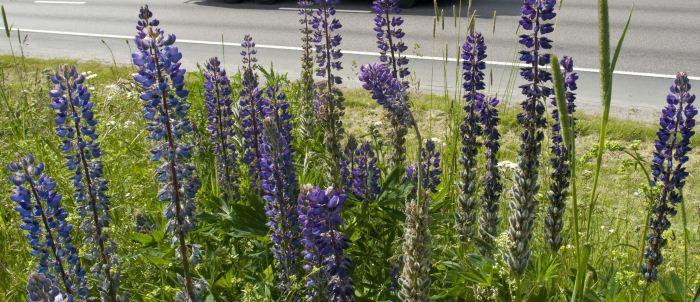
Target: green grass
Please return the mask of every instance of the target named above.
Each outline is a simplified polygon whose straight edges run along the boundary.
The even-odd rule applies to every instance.
[[[170,299],[179,286],[173,274],[179,269],[170,262],[173,251],[158,229],[150,236],[134,232],[134,218],[141,213],[162,227],[161,205],[156,198],[157,185],[153,175],[154,165],[148,161],[149,144],[136,88],[130,79],[133,69],[90,62],[79,62],[79,71],[92,73],[87,82],[95,104],[106,178],[110,181],[113,221],[110,228],[122,259],[123,289],[129,291],[136,300],[159,301]],[[568,245],[555,255],[548,253],[543,240],[541,219],[545,212],[546,198],[541,195],[533,249],[533,257],[520,288],[508,282],[506,268],[460,250],[453,229],[453,186],[446,175],[440,191],[434,198],[431,210],[433,242],[432,296],[437,300],[456,301],[458,296],[509,297],[518,291],[532,298],[547,297],[552,301],[569,296],[576,265],[572,244],[570,205],[565,216],[565,240]],[[196,162],[203,186],[198,199],[200,213],[204,221],[192,239],[207,251],[196,272],[210,281],[216,300],[262,301],[269,298],[274,284],[265,234],[258,226],[245,225],[241,217],[224,213],[216,197],[211,149],[203,133],[206,120],[199,74],[191,73],[188,77],[192,117],[198,128],[194,138],[199,147]],[[586,283],[588,294],[611,299],[636,300],[645,286],[638,276],[640,236],[646,214],[646,202],[641,191],[645,181],[641,171],[634,168],[623,152],[605,152],[598,190],[597,206],[591,220],[592,254],[589,263],[593,272]],[[49,107],[47,69],[76,62],[61,60],[17,59],[0,55],[0,163],[5,164],[14,158],[14,153],[32,152],[47,165],[46,172],[58,181],[58,190],[65,193],[64,204],[72,214],[75,207],[68,172],[65,168],[53,127],[53,113]],[[22,301],[27,275],[35,265],[18,225],[18,218],[9,199],[11,188],[9,181],[0,182],[0,301]],[[450,114],[450,99],[438,96],[412,95],[412,107],[424,137],[440,139],[445,163],[453,163],[456,157],[452,131],[461,113]],[[695,138],[687,170],[691,173],[686,183],[685,196],[690,237],[689,287],[695,290],[700,284],[700,182],[700,139]],[[580,208],[584,208],[590,196],[595,155],[592,151],[598,140],[599,115],[577,114],[578,187]],[[345,90],[347,111],[343,121],[349,133],[368,140],[368,126],[380,122],[387,126],[382,108],[373,101],[364,90]],[[648,160],[652,151],[656,128],[653,121],[646,123],[611,118],[608,125],[608,142],[625,147],[639,141],[640,151]],[[673,224],[660,273],[662,282],[668,282],[672,273],[683,276],[683,243],[679,215],[671,219]],[[519,128],[516,121],[517,107],[513,104],[501,115],[502,150],[499,160],[516,162]],[[374,273],[376,269],[364,262],[361,250],[350,250],[358,267],[354,275]],[[501,232],[505,232],[509,193],[503,192],[501,204]],[[647,301],[660,301],[661,285],[653,284],[646,290]],[[549,183],[548,161],[543,159],[542,193]],[[356,220],[354,208],[344,214],[350,225]],[[409,154],[415,154],[416,140],[409,134]],[[506,192],[510,187],[512,173],[504,173]],[[372,287],[356,280],[360,292]],[[294,97],[293,85],[285,85],[289,95]],[[376,279],[386,280],[379,270]],[[497,241],[503,246],[506,240],[501,236]],[[447,164],[445,174],[454,173]],[[71,216],[71,222],[78,224],[77,217]]]

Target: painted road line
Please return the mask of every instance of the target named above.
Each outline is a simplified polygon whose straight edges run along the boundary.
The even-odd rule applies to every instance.
[[[46,30],[11,28],[15,31],[18,30],[25,33],[34,33],[60,35],[120,39],[133,39],[134,36],[73,32]],[[628,71],[615,70],[613,74],[622,75],[643,77],[675,79],[675,75]],[[241,43],[231,42],[212,41],[181,39],[176,42],[184,44],[211,45],[240,47]],[[449,58],[429,56],[407,55],[405,56],[410,59],[436,61],[458,62],[456,58]],[[256,44],[256,48],[265,49],[288,50],[295,51],[302,51],[301,47],[276,45]],[[487,65],[514,67],[526,67],[521,63],[494,61],[485,61]],[[380,53],[374,52],[346,50],[342,50],[342,54],[348,54],[366,56],[373,56],[378,57]],[[573,70],[581,72],[600,73],[600,69],[590,68],[578,67]],[[700,81],[700,77],[687,77],[691,80]],[[4,28],[0,27],[3,31]]]
[[[351,13],[355,13],[368,14],[372,12],[368,10],[355,10],[339,9],[334,10],[337,12]],[[299,9],[300,8],[281,7],[277,9],[279,10],[288,11],[298,11]]]
[[[59,4],[78,5],[82,5],[87,3],[83,1],[34,1],[34,3],[39,4]]]

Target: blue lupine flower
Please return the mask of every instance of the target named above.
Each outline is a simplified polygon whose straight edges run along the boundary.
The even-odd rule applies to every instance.
[[[404,54],[408,47],[401,41],[405,34],[400,27],[404,21],[400,16],[390,16],[393,14],[398,15],[401,11],[398,0],[373,0],[372,5],[372,10],[376,15],[374,19],[375,25],[374,29],[377,39],[377,46],[380,51],[380,61],[389,67],[392,71],[393,76],[398,79],[403,80],[411,73],[407,68],[408,60]],[[407,80],[402,83],[408,85]]]
[[[34,157],[28,153],[24,158],[17,155],[18,160],[7,165],[11,173],[9,179],[15,187],[14,191],[10,198],[16,205],[14,209],[20,214],[22,223],[19,227],[25,231],[25,235],[31,248],[30,254],[37,259],[38,263],[37,271],[49,278],[55,283],[61,285],[67,295],[85,298],[88,292],[86,285],[85,272],[79,262],[78,250],[72,243],[70,234],[73,226],[66,221],[68,214],[61,205],[62,196],[54,190],[56,183],[43,173],[44,169],[43,163],[35,163]]]
[[[260,143],[261,163],[261,171],[263,198],[266,203],[265,207],[272,244],[272,252],[275,257],[278,279],[278,287],[283,296],[287,296],[290,292],[294,283],[294,276],[298,275],[299,260],[298,249],[300,243],[297,205],[295,201],[296,187],[296,176],[292,162],[293,152],[291,144],[291,117],[287,112],[287,104],[283,94],[278,93],[276,86],[268,89],[268,94],[275,102],[270,109],[266,111],[266,116],[263,122],[264,132]]]
[[[317,68],[316,75],[324,79],[318,84],[314,108],[324,130],[324,145],[327,153],[331,155],[332,163],[329,167],[334,182],[338,187],[340,183],[339,171],[336,167],[342,157],[340,143],[344,135],[342,120],[344,113],[344,100],[342,92],[335,86],[342,83],[341,77],[333,72],[342,70],[342,54],[339,48],[342,38],[337,32],[342,26],[339,20],[335,18],[335,6],[340,2],[337,0],[313,0],[318,6],[311,22],[314,36],[312,40],[315,46]]]
[[[204,71],[205,105],[207,109],[209,125],[208,130],[211,135],[210,140],[215,146],[218,177],[220,188],[229,195],[235,199],[238,194],[238,179],[236,163],[237,159],[237,152],[234,141],[234,125],[231,95],[230,81],[226,73],[217,57],[212,57],[207,63]]]
[[[484,255],[490,255],[490,251],[494,244],[494,239],[498,234],[497,230],[499,222],[499,200],[503,188],[498,167],[498,154],[500,147],[500,134],[498,130],[499,118],[497,106],[500,101],[496,98],[488,98],[476,103],[477,111],[479,113],[484,141],[485,173],[482,179],[483,192],[480,199],[482,208],[481,215],[479,219],[478,232],[480,240],[478,247],[480,252]]]
[[[72,301],[72,297],[63,294],[54,282],[41,273],[31,273],[28,277],[27,288],[26,286],[27,294],[27,302],[47,302],[68,301]]]
[[[464,106],[465,116],[460,128],[461,142],[462,144],[460,162],[462,164],[461,179],[459,183],[460,191],[458,198],[458,208],[456,214],[456,227],[461,241],[467,243],[474,239],[475,233],[474,225],[477,219],[477,205],[476,194],[478,186],[476,181],[477,175],[477,156],[480,145],[477,139],[482,132],[476,105],[479,102],[483,102],[485,97],[483,93],[485,86],[483,81],[484,77],[486,50],[484,39],[480,33],[471,31],[462,47],[462,73],[465,104]]]
[[[520,25],[526,32],[520,36],[519,42],[523,48],[520,52],[520,59],[527,67],[521,68],[520,74],[528,82],[520,87],[526,99],[522,103],[523,112],[518,114],[518,121],[524,128],[521,137],[521,144],[518,160],[519,169],[515,175],[515,184],[513,190],[513,200],[509,204],[511,211],[509,222],[509,243],[506,261],[513,272],[519,275],[523,274],[527,267],[531,254],[530,243],[532,236],[538,201],[535,197],[539,190],[539,156],[541,152],[541,143],[544,137],[543,129],[546,125],[544,101],[551,95],[552,89],[545,84],[551,80],[551,74],[542,68],[550,63],[550,55],[544,52],[552,47],[552,41],[545,36],[553,31],[554,27],[551,20],[556,16],[554,9],[557,0],[522,0]]]
[[[362,87],[371,93],[374,100],[388,111],[391,119],[394,119],[403,125],[408,126],[413,125],[413,121],[411,117],[410,110],[405,97],[407,92],[405,88],[396,78],[392,76],[391,71],[384,64],[373,63],[361,66],[359,80],[363,83]]]
[[[189,271],[189,260],[185,235],[194,228],[194,215],[195,207],[194,198],[199,188],[199,184],[194,173],[194,166],[189,161],[192,155],[192,144],[183,139],[193,129],[187,117],[189,106],[186,102],[188,91],[184,89],[185,70],[180,67],[182,55],[174,45],[176,38],[172,33],[166,37],[164,31],[158,27],[159,23],[147,6],[143,6],[140,10],[135,41],[137,49],[132,55],[132,60],[139,72],[133,77],[143,90],[140,97],[143,101],[145,117],[147,121],[151,139],[158,143],[151,151],[153,161],[160,161],[161,165],[156,170],[156,179],[163,184],[158,193],[158,199],[167,203],[164,215],[167,220],[167,232],[175,237],[179,245],[178,256],[182,262],[184,278],[184,292],[189,299],[198,300]]]
[[[263,91],[258,87],[257,62],[255,44],[250,35],[245,35],[242,44],[243,50],[241,51],[242,59],[242,83],[243,87],[240,93],[239,104],[241,108],[240,113],[245,149],[244,160],[249,166],[250,186],[255,191],[261,193],[260,164],[261,159],[260,146],[260,142],[263,130],[262,119],[264,118],[263,111],[269,105],[267,100],[263,96]]]
[[[352,172],[352,192],[362,203],[366,204],[376,200],[380,192],[380,188],[378,183],[380,175],[380,171],[376,164],[377,164],[377,159],[370,143],[368,142],[363,142],[359,148],[355,152],[354,160],[355,164],[355,168]]]
[[[355,155],[357,151],[358,145],[356,138],[354,136],[350,135],[347,140],[346,144],[343,150],[343,156],[339,164],[340,167],[341,181],[344,191],[352,191],[353,183],[353,171],[355,171],[356,167]]]
[[[324,190],[306,184],[302,189],[299,200],[299,213],[302,224],[302,234],[304,246],[304,253],[307,272],[315,268],[321,268],[322,276],[314,275],[307,279],[307,285],[315,296],[310,297],[312,301],[329,301],[348,302],[355,301],[353,285],[350,276],[351,263],[344,253],[350,244],[347,237],[338,230],[343,223],[340,213],[347,196],[339,190],[331,188]],[[317,283],[323,281],[323,286]]]
[[[689,161],[688,153],[691,149],[690,140],[694,134],[695,118],[699,111],[694,103],[696,96],[689,93],[691,86],[686,73],[678,73],[667,98],[667,105],[662,111],[662,116],[659,121],[660,127],[657,134],[651,167],[653,177],[652,185],[660,187],[661,191],[651,209],[651,218],[648,225],[650,232],[647,237],[648,244],[644,252],[645,262],[641,267],[641,272],[644,278],[650,282],[658,280],[658,267],[664,261],[662,251],[667,242],[662,234],[672,226],[669,218],[676,214],[676,206],[684,201],[682,191],[688,174],[685,164]]]
[[[547,195],[549,203],[547,210],[547,216],[544,221],[545,227],[545,238],[551,250],[557,252],[563,243],[561,232],[563,228],[563,217],[566,206],[565,202],[570,181],[570,165],[566,147],[563,143],[561,132],[562,127],[559,120],[559,113],[556,107],[556,99],[551,97],[551,104],[555,107],[552,111],[552,117],[555,123],[551,126],[552,134],[551,158],[550,160],[553,170],[551,177],[552,181]],[[578,78],[577,73],[573,72],[573,60],[569,56],[564,56],[561,60],[561,65],[565,82],[564,84],[566,91],[567,110],[570,116],[575,112],[575,103],[576,95],[574,91],[577,89],[576,82]]]
[[[78,203],[77,212],[82,218],[81,228],[86,235],[85,243],[91,245],[89,258],[97,260],[91,269],[97,279],[102,281],[98,288],[102,297],[107,301],[116,301],[117,297],[119,276],[117,272],[112,272],[112,267],[118,263],[115,251],[116,247],[105,228],[109,225],[110,218],[109,209],[109,197],[106,192],[108,188],[106,179],[102,178],[103,168],[100,158],[101,151],[97,141],[98,135],[94,129],[97,123],[92,109],[94,105],[90,100],[90,94],[84,84],[85,77],[79,74],[75,66],[61,66],[59,71],[53,74],[50,78],[55,87],[49,93],[53,101],[50,105],[56,112],[56,132],[62,139],[61,148],[65,155],[67,168],[73,172],[72,183],[75,189],[75,198]]]
[[[422,150],[421,155],[422,153],[423,173],[424,177],[422,181],[423,183],[423,188],[432,192],[435,193],[437,192],[437,187],[441,182],[440,178],[442,173],[442,170],[440,166],[441,158],[440,152],[436,150],[436,145],[434,140],[426,140],[425,146]]]

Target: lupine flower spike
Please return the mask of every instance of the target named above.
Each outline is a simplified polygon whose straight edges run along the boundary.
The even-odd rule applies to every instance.
[[[11,172],[9,179],[15,187],[10,199],[17,205],[13,208],[20,214],[22,223],[19,227],[26,231],[25,235],[31,248],[30,254],[36,258],[38,263],[37,271],[50,279],[52,283],[61,285],[61,291],[72,297],[85,298],[88,293],[85,277],[85,271],[79,263],[78,249],[73,245],[70,233],[73,226],[66,221],[68,214],[61,205],[62,196],[54,190],[56,183],[44,173],[44,163],[36,163],[34,158],[30,153],[23,157],[17,156],[17,161],[6,165]],[[33,289],[28,286],[28,290]]]
[[[261,162],[261,170],[263,197],[266,203],[265,207],[272,244],[272,252],[275,257],[278,279],[278,288],[284,297],[289,296],[299,270],[299,229],[296,197],[296,180],[292,161],[293,151],[291,147],[291,125],[289,121],[292,117],[286,112],[287,105],[282,94],[275,97],[277,92],[276,88],[272,88],[267,92],[273,100],[277,98],[276,103],[267,113],[263,123],[264,131],[260,145],[262,157]]]
[[[210,140],[215,146],[218,179],[220,189],[229,197],[236,198],[238,194],[238,179],[236,163],[237,159],[237,151],[235,147],[234,136],[235,134],[233,129],[234,123],[231,95],[230,81],[218,58],[214,57],[207,62],[203,73],[205,81],[205,105],[207,109],[209,124],[207,128],[210,134]]]
[[[518,114],[518,122],[524,128],[521,137],[521,143],[518,159],[519,168],[514,176],[513,198],[509,204],[510,212],[508,235],[509,239],[506,261],[513,273],[520,275],[525,272],[531,255],[531,242],[536,214],[536,207],[538,203],[536,196],[539,190],[538,172],[540,164],[539,159],[543,137],[543,129],[546,125],[544,114],[545,109],[544,102],[551,94],[551,88],[545,85],[551,81],[551,74],[542,67],[550,63],[550,55],[544,52],[551,48],[552,41],[545,36],[554,30],[554,26],[551,21],[556,15],[554,11],[556,0],[522,0],[520,25],[527,32],[520,36],[519,43],[524,47],[520,52],[520,59],[527,67],[521,68],[520,74],[528,83],[521,86],[522,92],[526,98],[522,103],[523,112]]]
[[[677,214],[676,206],[684,201],[682,192],[688,173],[685,166],[689,159],[688,152],[691,151],[690,140],[694,133],[695,120],[698,110],[694,102],[696,97],[690,93],[691,86],[687,74],[683,72],[677,74],[674,85],[671,86],[666,106],[662,111],[662,116],[659,121],[660,126],[657,135],[651,168],[653,177],[651,184],[660,188],[660,193],[651,208],[651,218],[648,225],[650,232],[647,237],[648,244],[644,251],[645,262],[641,266],[642,276],[649,282],[658,281],[658,266],[664,262],[662,251],[667,242],[663,234],[671,225],[669,218]]]
[[[405,88],[396,78],[392,76],[391,71],[384,64],[374,63],[360,66],[360,71],[359,80],[363,83],[362,87],[371,93],[374,100],[386,109],[391,119],[395,120],[399,123],[406,127],[410,127],[414,122],[408,105],[405,100],[406,92]]]
[[[301,141],[306,141],[315,137],[316,133],[315,120],[313,106],[315,88],[314,73],[314,53],[312,37],[313,33],[311,22],[312,22],[314,12],[312,8],[314,3],[310,0],[303,0],[298,2],[301,28],[302,56],[301,60],[302,64],[302,70],[300,80],[302,94],[300,98],[299,129],[300,129]]]
[[[406,79],[410,73],[408,69],[408,59],[404,54],[408,47],[401,41],[405,34],[400,27],[404,21],[399,15],[401,11],[398,0],[373,0],[372,9],[376,15],[374,19],[375,25],[374,29],[377,39],[377,46],[380,52],[380,61],[390,69],[393,77],[399,80],[407,91],[409,82]],[[390,136],[394,150],[391,156],[391,161],[395,167],[402,167],[406,158],[404,144],[408,128],[399,121],[392,119],[390,114],[389,119],[392,126]],[[405,93],[404,98],[409,97]],[[405,98],[404,102],[408,102]]]
[[[27,285],[27,302],[55,302],[72,301],[72,298],[62,293],[56,284],[42,273],[33,273],[29,275]]]
[[[355,197],[364,204],[375,201],[380,191],[379,183],[380,171],[376,165],[377,159],[370,142],[363,142],[358,149],[358,144],[356,140],[353,136],[349,136],[346,146],[343,152],[344,157],[341,161],[341,176],[345,192],[352,192]]]
[[[263,92],[258,86],[258,76],[255,70],[258,68],[256,54],[255,43],[250,35],[245,35],[242,44],[243,50],[241,51],[242,61],[242,89],[240,92],[239,104],[241,108],[240,113],[245,149],[244,160],[249,166],[250,186],[255,192],[262,193],[260,173],[261,165],[260,141],[262,136],[263,128],[262,122],[263,116],[263,109],[267,107],[268,103],[263,96]]]
[[[176,38],[173,34],[166,36],[163,30],[158,27],[159,23],[147,6],[143,6],[140,11],[135,42],[137,49],[132,55],[133,64],[138,67],[138,74],[134,76],[135,81],[140,84],[143,91],[140,96],[143,101],[145,117],[147,121],[151,139],[158,143],[151,151],[153,161],[162,162],[156,170],[156,179],[163,184],[158,193],[159,200],[168,203],[163,213],[167,221],[167,232],[174,237],[172,242],[178,244],[177,255],[182,264],[184,289],[176,298],[188,301],[199,300],[190,271],[190,262],[186,234],[195,227],[194,216],[195,207],[194,198],[199,188],[199,184],[194,174],[194,165],[190,164],[192,144],[185,141],[185,136],[193,129],[187,117],[189,106],[186,102],[188,91],[184,89],[185,70],[181,68],[180,60],[182,56],[177,47],[173,46]]]
[[[57,117],[53,120],[57,123],[56,130],[58,136],[62,138],[61,148],[65,155],[67,168],[73,172],[72,183],[75,189],[75,198],[78,203],[77,213],[82,217],[81,229],[86,235],[85,243],[91,246],[89,258],[97,260],[91,269],[99,283],[98,288],[103,301],[117,301],[119,282],[119,276],[117,272],[113,272],[112,268],[118,261],[115,251],[116,247],[105,228],[108,227],[110,219],[107,181],[102,177],[103,169],[100,159],[101,151],[97,141],[98,135],[94,129],[97,123],[92,109],[94,104],[90,99],[90,94],[84,84],[85,77],[79,74],[75,67],[61,66],[59,71],[53,74],[50,78],[55,88],[49,92],[53,102],[49,105],[55,110]]]
[[[339,190],[330,188],[323,190],[306,184],[302,189],[299,199],[299,213],[303,237],[305,266],[308,271],[313,271],[313,267],[320,268],[324,275],[313,273],[307,277],[307,286],[311,295],[309,301],[327,301],[348,302],[355,301],[353,285],[350,276],[351,263],[343,251],[348,248],[348,238],[340,232],[339,228],[343,223],[340,213],[347,197]]]
[[[416,193],[407,203],[405,211],[406,217],[404,232],[403,253],[402,258],[403,266],[399,282],[400,286],[399,295],[403,301],[420,302],[429,301],[430,281],[430,247],[431,235],[429,229],[429,208],[430,192],[437,192],[437,185],[439,185],[442,171],[440,167],[440,154],[436,149],[435,142],[428,140],[421,153],[421,163],[420,167],[423,178],[422,192],[415,192],[422,195],[420,199],[416,199]],[[414,182],[418,181],[418,172],[416,166],[407,166],[406,177]]]
[[[552,111],[553,125],[551,126],[552,134],[551,158],[550,161],[553,169],[550,186],[547,195],[549,203],[547,210],[547,216],[544,221],[545,227],[545,238],[551,250],[555,252],[559,250],[563,243],[561,232],[563,228],[563,217],[566,206],[566,199],[571,176],[569,159],[567,149],[564,144],[561,132],[562,127],[560,123],[558,110],[556,107],[556,99],[552,97],[551,104],[555,107]],[[561,65],[565,82],[567,108],[570,117],[574,112],[576,95],[574,91],[577,89],[576,82],[578,78],[577,73],[573,72],[573,61],[569,56],[564,56],[561,60]]]
[[[318,8],[313,16],[311,24],[314,35],[312,41],[315,45],[317,68],[316,75],[324,79],[317,86],[315,108],[319,120],[324,128],[324,145],[332,160],[329,167],[331,176],[335,185],[340,187],[340,172],[337,166],[342,157],[340,144],[344,135],[342,120],[344,113],[344,98],[341,91],[337,87],[343,80],[334,72],[342,70],[341,58],[342,54],[339,48],[342,38],[337,32],[342,26],[339,20],[335,18],[335,6],[340,2],[336,0],[314,0]]]
[[[476,104],[483,102],[485,97],[483,93],[485,86],[483,81],[485,68],[486,48],[482,35],[477,32],[471,32],[462,47],[462,53],[463,83],[465,104],[464,106],[465,116],[460,128],[461,141],[462,145],[460,161],[462,165],[461,180],[459,184],[460,190],[458,198],[458,208],[456,212],[456,226],[460,239],[464,243],[472,242],[475,236],[475,225],[477,218],[477,199],[476,195],[478,186],[477,179],[477,156],[480,145],[477,139],[482,133]]]
[[[481,204],[481,214],[479,218],[478,231],[480,240],[477,246],[481,254],[490,257],[492,248],[495,244],[494,239],[498,234],[499,214],[499,201],[503,188],[498,167],[498,154],[500,147],[500,134],[498,130],[499,116],[497,106],[500,101],[496,98],[490,97],[476,104],[480,119],[484,144],[485,173],[482,179],[483,192],[480,198]]]

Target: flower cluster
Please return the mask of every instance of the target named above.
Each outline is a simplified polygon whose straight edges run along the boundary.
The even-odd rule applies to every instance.
[[[353,286],[350,276],[351,263],[344,254],[344,250],[348,248],[349,244],[348,238],[338,230],[343,223],[340,214],[347,196],[339,190],[331,188],[324,190],[306,184],[302,189],[299,198],[299,219],[302,226],[302,241],[304,249],[305,270],[312,273],[307,276],[307,285],[311,301],[328,301],[349,302],[355,300]],[[314,268],[320,268],[320,273],[315,273]]]
[[[238,194],[238,178],[236,166],[237,156],[234,139],[234,119],[232,107],[230,81],[218,58],[212,57],[206,64],[204,72],[205,104],[208,114],[210,140],[215,146],[218,179],[221,190],[225,192],[227,196],[235,198]]]
[[[27,287],[27,302],[57,302],[72,301],[72,298],[62,293],[54,281],[48,278],[43,273],[33,273],[28,276]]]
[[[85,271],[79,263],[78,249],[73,245],[70,233],[73,226],[66,221],[68,214],[61,205],[62,196],[54,190],[56,183],[43,173],[44,169],[43,163],[35,163],[34,157],[29,153],[24,157],[17,156],[18,160],[7,165],[12,174],[8,177],[15,187],[10,199],[16,204],[15,209],[21,216],[22,223],[19,227],[26,231],[25,235],[31,248],[30,254],[36,258],[38,262],[37,271],[50,279],[55,284],[60,284],[67,295],[86,298],[88,291],[86,286]]]
[[[475,231],[474,226],[477,219],[477,162],[476,158],[480,144],[477,139],[482,133],[476,106],[477,102],[484,102],[485,97],[483,93],[485,86],[483,81],[484,75],[486,52],[486,47],[483,36],[477,32],[471,32],[462,47],[462,73],[465,104],[464,108],[465,116],[460,128],[461,141],[462,145],[460,161],[462,165],[461,180],[459,184],[460,190],[458,198],[458,209],[456,213],[456,227],[461,241],[467,243],[474,239]]]
[[[90,94],[84,84],[85,77],[77,72],[76,67],[61,66],[59,71],[49,77],[55,88],[49,92],[52,99],[51,107],[56,111],[56,132],[62,139],[61,148],[66,158],[66,167],[73,172],[72,183],[75,189],[75,198],[78,203],[77,212],[82,218],[81,228],[86,235],[85,243],[91,245],[89,259],[99,259],[91,269],[98,280],[105,280],[99,285],[100,294],[108,301],[116,301],[117,296],[119,276],[110,269],[118,262],[115,253],[115,244],[109,239],[109,235],[105,229],[109,224],[110,217],[109,210],[109,197],[106,192],[108,188],[106,179],[102,178],[103,168],[100,160],[101,152],[99,145],[96,141],[98,137],[95,128],[97,121],[94,117],[93,107],[94,103],[90,99]]]
[[[158,27],[159,22],[146,5],[140,11],[135,42],[137,49],[132,55],[132,61],[139,71],[133,78],[141,86],[142,92],[140,97],[143,101],[145,118],[148,122],[149,137],[158,142],[151,152],[153,161],[160,161],[161,165],[156,170],[156,179],[163,184],[158,193],[159,200],[168,202],[163,214],[167,220],[167,231],[178,239],[179,247],[179,257],[182,262],[184,277],[184,291],[190,299],[197,299],[190,275],[187,245],[185,241],[185,234],[194,228],[195,195],[200,187],[194,173],[194,166],[188,162],[192,155],[192,144],[184,141],[184,136],[193,130],[187,118],[189,105],[185,102],[189,92],[184,89],[185,70],[180,67],[182,55],[174,44],[176,37],[171,34],[166,37],[162,29]]]
[[[400,16],[391,16],[391,14],[400,14],[399,0],[374,0],[372,3],[372,10],[376,15],[374,19],[375,25],[374,29],[377,39],[377,46],[380,51],[380,61],[391,68],[394,78],[403,79],[411,73],[407,68],[408,60],[403,53],[407,50],[407,46],[401,41],[405,34],[400,27],[404,21]],[[404,81],[404,85],[409,84]]]
[[[559,113],[556,107],[556,99],[552,98],[551,103],[554,107],[551,115],[554,121],[551,127],[552,135],[551,157],[550,162],[553,169],[551,176],[552,181],[550,184],[547,196],[549,203],[547,210],[547,216],[544,221],[545,227],[545,238],[551,250],[557,252],[563,243],[561,232],[563,228],[563,217],[566,206],[565,203],[571,175],[567,149],[564,144],[561,132],[562,128],[559,118]],[[575,103],[576,95],[574,91],[577,89],[576,82],[578,78],[577,73],[573,72],[573,61],[571,57],[565,56],[561,59],[561,65],[565,80],[564,84],[566,91],[567,111],[570,116],[575,110]]]
[[[313,1],[309,0],[303,0],[298,2],[300,19],[299,21],[302,26],[300,30],[302,35],[301,41],[302,43],[302,52],[301,63],[302,69],[300,79],[301,91],[299,121],[300,134],[302,142],[315,137],[315,120],[313,106],[314,92],[315,88],[314,73],[314,51],[312,43],[312,39],[313,32],[311,26],[314,11],[312,10]]]
[[[370,142],[365,141],[359,147],[354,137],[350,136],[343,153],[344,157],[341,163],[341,175],[346,191],[352,192],[355,197],[364,204],[371,202],[376,201],[381,189],[379,185],[380,170],[377,166],[377,158]]]
[[[434,193],[437,192],[437,187],[441,182],[440,178],[442,174],[442,170],[440,166],[441,158],[440,152],[436,150],[436,145],[434,140],[426,140],[425,147],[421,150],[423,175],[422,184],[424,189]]]
[[[498,234],[497,230],[499,222],[499,202],[501,193],[503,189],[500,174],[498,167],[498,154],[500,147],[500,134],[498,130],[499,116],[497,106],[500,101],[496,98],[488,98],[481,101],[477,102],[476,107],[480,117],[480,121],[483,133],[484,143],[485,171],[482,180],[483,192],[480,199],[482,208],[478,226],[479,241],[478,248],[482,255],[489,255],[492,248],[495,244],[494,239]]]
[[[662,116],[659,121],[660,127],[657,134],[651,167],[653,177],[652,185],[660,187],[661,191],[651,209],[651,218],[648,225],[650,232],[647,237],[648,245],[644,251],[645,263],[642,264],[641,273],[647,281],[656,281],[658,277],[658,267],[663,261],[662,250],[668,242],[662,234],[672,226],[669,218],[676,214],[676,206],[683,201],[682,191],[688,174],[685,165],[689,159],[688,153],[691,149],[690,140],[694,134],[695,118],[698,113],[698,109],[694,103],[695,95],[690,94],[691,85],[686,73],[678,73],[667,98],[667,105],[662,111]]]
[[[384,64],[373,63],[361,66],[360,71],[359,80],[363,83],[362,87],[371,93],[374,100],[388,111],[390,119],[395,120],[402,125],[409,126],[413,124],[409,106],[406,102],[406,89],[396,78],[392,76],[391,71]]]
[[[520,87],[526,99],[522,103],[523,112],[519,113],[517,118],[520,125],[524,127],[521,137],[521,145],[518,158],[518,165],[520,169],[515,173],[515,182],[513,190],[513,200],[509,204],[511,211],[509,222],[509,243],[506,261],[513,272],[519,275],[523,273],[527,267],[531,254],[530,242],[532,237],[536,215],[536,207],[538,203],[536,196],[539,190],[538,176],[539,170],[539,157],[541,150],[541,143],[544,137],[542,129],[546,126],[544,101],[552,94],[551,88],[546,86],[546,82],[551,81],[551,74],[542,68],[550,62],[550,55],[542,52],[552,48],[552,41],[545,36],[553,31],[554,27],[551,21],[556,15],[554,11],[556,0],[522,0],[520,25],[527,32],[519,36],[519,42],[523,48],[520,52],[520,60],[527,66],[522,68],[520,74],[528,82]]]
[[[250,35],[245,35],[240,47],[244,48],[241,52],[242,58],[242,88],[240,92],[239,104],[241,108],[239,113],[243,132],[244,143],[245,149],[244,160],[249,166],[250,185],[254,192],[261,192],[261,180],[260,176],[261,163],[260,142],[263,130],[262,120],[263,118],[263,110],[268,106],[268,102],[263,96],[263,91],[259,88],[258,77],[256,70],[258,68],[257,63],[255,44]]]

